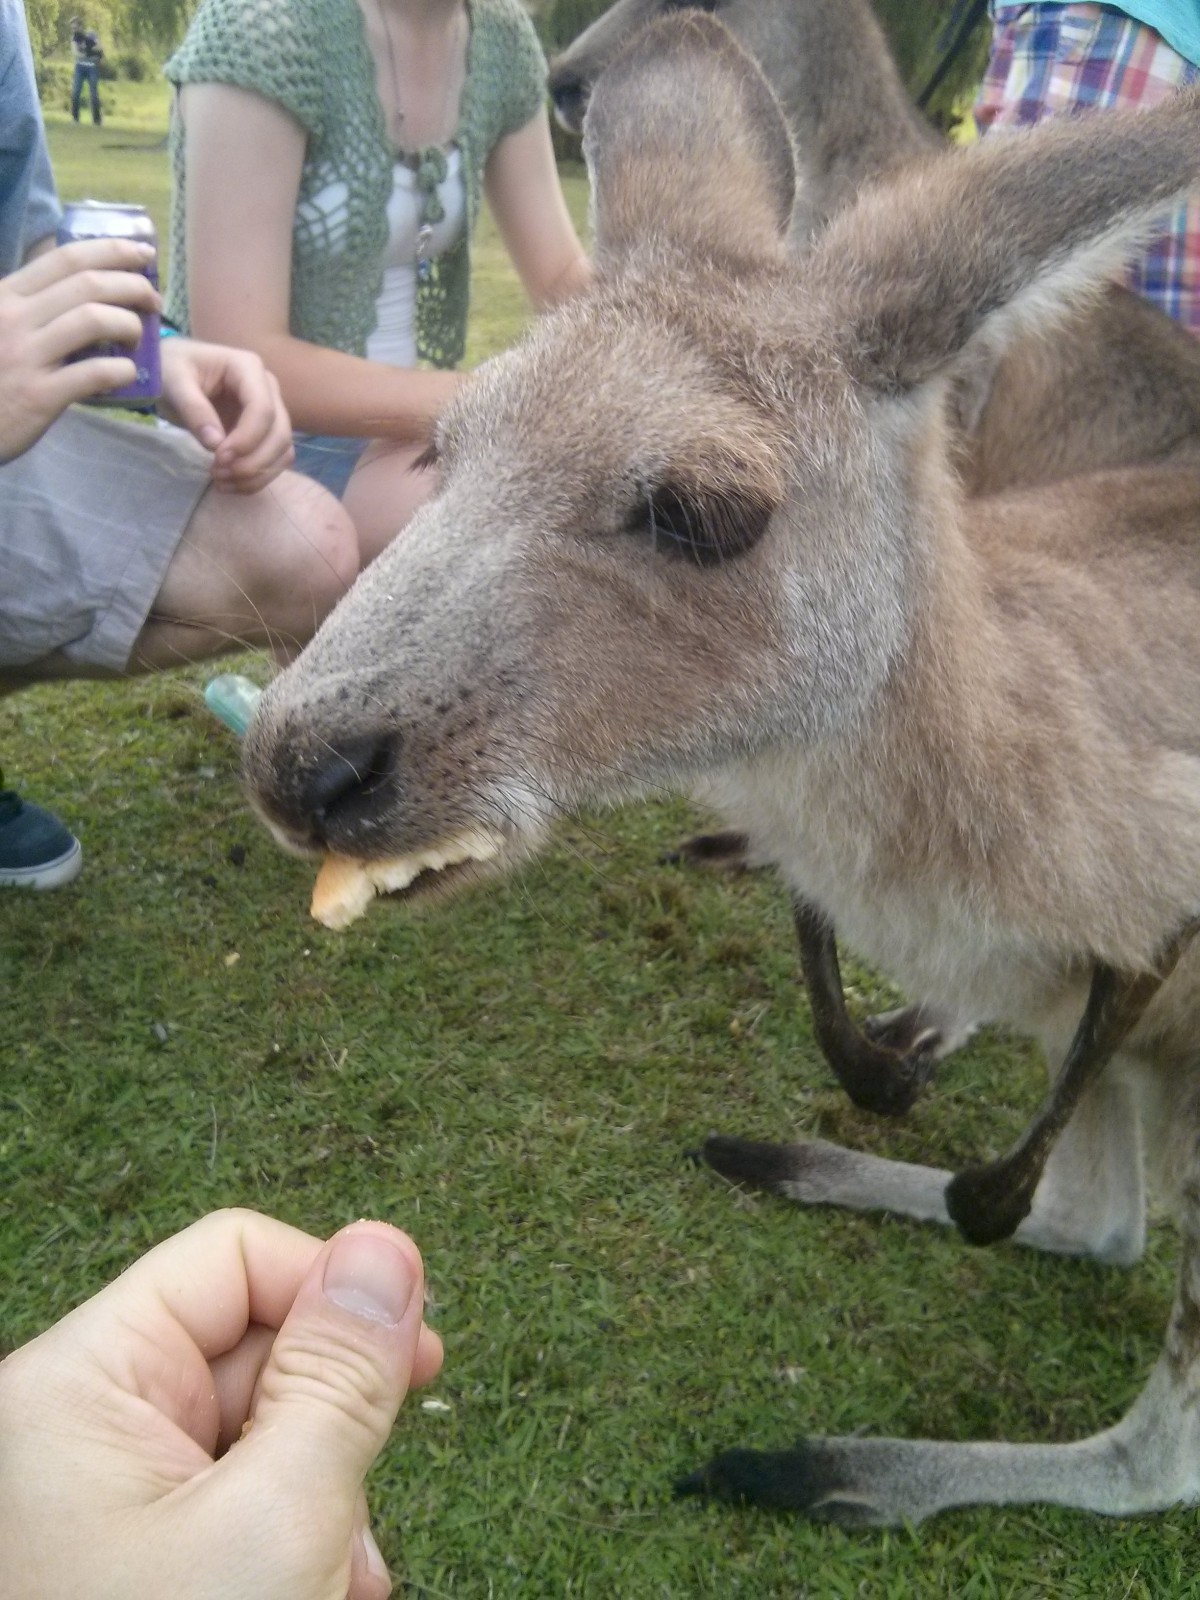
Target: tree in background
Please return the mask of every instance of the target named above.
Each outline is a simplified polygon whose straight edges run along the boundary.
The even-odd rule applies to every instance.
[[[64,46],[70,37],[69,20],[74,15],[84,15],[88,26],[99,34],[108,54],[122,47],[147,47],[161,59],[178,43],[199,0],[26,0],[26,10],[35,58],[41,60]]]
[[[875,9],[886,33],[902,77],[910,93],[934,123],[947,130],[961,114],[963,103],[972,97],[986,67],[991,31],[985,0],[926,0],[922,5],[913,5],[911,0],[874,0]]]

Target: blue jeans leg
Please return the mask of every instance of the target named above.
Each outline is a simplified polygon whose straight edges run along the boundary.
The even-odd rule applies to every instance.
[[[84,83],[88,85],[93,124],[101,123],[101,112],[98,86],[99,82],[98,64],[77,62],[74,69],[71,106],[73,120],[78,121]]]

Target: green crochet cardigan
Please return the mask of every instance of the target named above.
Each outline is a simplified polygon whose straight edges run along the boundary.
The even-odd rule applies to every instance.
[[[375,305],[381,288],[394,157],[375,87],[375,70],[357,0],[203,0],[181,47],[163,68],[171,83],[219,82],[255,90],[286,108],[306,130],[307,142],[293,234],[290,326],[293,336],[361,356],[375,324]],[[417,291],[417,350],[420,358],[440,367],[453,367],[463,356],[469,295],[469,243],[480,207],[484,165],[500,138],[527,124],[545,102],[546,62],[532,25],[519,0],[467,0],[471,29],[457,138],[465,177],[467,225],[461,240],[437,260]],[[180,118],[172,126],[171,266],[165,313],[180,329],[189,329],[185,227],[186,153]]]

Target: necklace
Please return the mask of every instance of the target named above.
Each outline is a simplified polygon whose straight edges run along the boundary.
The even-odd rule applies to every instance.
[[[416,239],[416,274],[419,285],[428,282],[434,268],[429,253],[434,226],[444,219],[445,211],[439,191],[449,171],[446,149],[438,143],[409,149],[402,144],[405,115],[402,105],[392,36],[383,7],[383,0],[376,0],[376,8],[385,43],[394,99],[393,118],[397,160],[413,172],[419,197]],[[460,7],[455,12],[453,47],[449,53],[452,69],[447,76],[448,85],[438,127],[444,127],[449,119],[453,99],[462,91],[453,65],[456,60],[460,39],[461,24],[466,20],[466,11]]]

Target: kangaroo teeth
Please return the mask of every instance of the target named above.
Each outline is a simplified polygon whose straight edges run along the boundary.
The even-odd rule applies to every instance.
[[[335,931],[343,929],[362,916],[370,902],[377,894],[396,892],[409,886],[424,871],[437,871],[467,861],[489,861],[498,854],[502,843],[498,838],[481,830],[471,829],[449,840],[404,857],[366,862],[332,854],[327,857],[319,872],[315,883],[310,910],[313,918]]]

